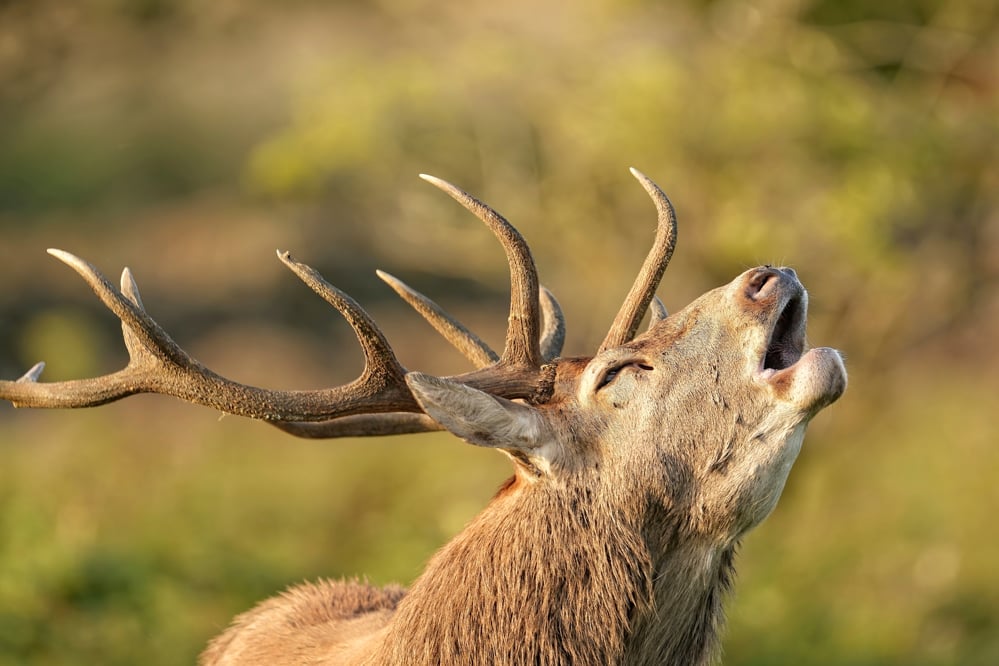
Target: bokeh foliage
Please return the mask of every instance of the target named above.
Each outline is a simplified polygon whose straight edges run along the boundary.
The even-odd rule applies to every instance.
[[[422,171],[448,178],[495,205],[524,231],[569,320],[569,353],[592,351],[642,259],[652,232],[653,210],[625,169],[638,166],[668,190],[681,215],[680,246],[660,294],[672,310],[757,262],[793,263],[812,294],[810,338],[846,350],[853,384],[843,400],[818,418],[777,511],[746,543],[725,646],[728,664],[990,664],[999,662],[999,542],[994,529],[999,312],[998,9],[988,0],[929,1],[738,0],[434,3],[416,0],[197,3],[190,0],[33,1],[0,3],[0,370],[8,378],[44,357],[49,379],[105,372],[123,360],[114,323],[67,272],[45,260],[41,247],[64,247],[108,268],[132,261],[149,310],[202,361],[237,379],[286,388],[349,380],[360,363],[349,332],[271,259],[274,246],[291,249],[371,308],[408,366],[441,373],[465,369],[371,276],[382,266],[433,295],[494,342],[502,340],[505,267],[492,239],[468,215],[412,177]],[[507,470],[502,460],[443,437],[302,443],[265,427],[154,398],[135,399],[87,413],[0,413],[0,663],[186,664],[234,613],[302,578],[367,574],[373,581],[411,580],[429,555],[484,504]]]

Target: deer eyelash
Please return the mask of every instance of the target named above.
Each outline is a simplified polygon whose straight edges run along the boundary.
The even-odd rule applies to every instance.
[[[613,381],[613,380],[619,373],[623,366],[614,366],[606,371],[596,386],[596,390],[598,391]]]
[[[609,367],[601,378],[596,387],[597,392],[611,383],[620,373],[624,369],[631,366],[647,371],[655,369],[646,363],[632,360]]]

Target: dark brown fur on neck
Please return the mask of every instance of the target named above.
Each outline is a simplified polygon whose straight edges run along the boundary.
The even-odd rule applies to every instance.
[[[443,664],[701,664],[713,658],[721,615],[721,601],[728,588],[732,569],[732,547],[720,552],[702,549],[683,537],[680,525],[665,526],[660,518],[637,525],[581,488],[571,492],[555,492],[515,476],[505,482],[490,505],[462,533],[435,556],[407,594],[398,588],[377,589],[357,582],[325,582],[299,586],[237,618],[230,630],[214,641],[201,658],[205,664],[239,664],[233,654],[265,663],[298,655],[300,663]],[[358,643],[359,629],[379,640]],[[342,653],[353,645],[361,645],[345,662]]]

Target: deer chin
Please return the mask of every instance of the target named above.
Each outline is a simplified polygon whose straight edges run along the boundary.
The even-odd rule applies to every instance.
[[[803,354],[791,365],[783,369],[765,368],[761,369],[757,376],[760,381],[772,388],[778,398],[799,410],[813,414],[838,399],[847,387],[847,375],[842,356],[837,350],[826,347],[818,347],[810,350]]]

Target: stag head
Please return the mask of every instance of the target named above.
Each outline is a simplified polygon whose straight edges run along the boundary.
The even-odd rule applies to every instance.
[[[774,509],[811,418],[845,391],[847,374],[838,351],[806,346],[807,294],[792,268],[755,267],[670,316],[654,294],[676,244],[676,217],[668,198],[646,176],[632,171],[656,204],[659,220],[655,243],[597,354],[584,358],[560,358],[565,326],[556,300],[539,284],[533,260],[521,235],[495,211],[447,182],[423,176],[480,218],[501,242],[511,267],[511,307],[504,351],[499,355],[433,302],[390,275],[378,274],[477,366],[475,370],[452,378],[405,370],[373,321],[356,302],[285,252],[278,256],[297,276],[344,315],[354,329],[367,361],[363,373],[351,384],[316,391],[277,391],[243,385],[218,375],[187,355],[146,312],[127,268],[118,290],[85,261],[59,250],[49,251],[78,272],[121,321],[130,361],[123,370],[93,379],[40,384],[41,363],[17,381],[0,381],[0,398],[28,407],[90,407],[140,392],[164,393],[230,413],[263,419],[299,437],[339,437],[447,430],[470,443],[503,451],[514,461],[515,476],[463,533],[441,550],[401,603],[397,592],[376,598],[390,614],[370,620],[378,631],[349,642],[345,652],[325,653],[315,662],[424,663],[558,661],[572,654],[581,663],[700,663],[709,653],[720,611],[719,591],[727,585],[734,543]],[[289,655],[288,623],[280,619],[270,631],[262,617],[292,603],[294,596],[263,604],[213,643],[203,659],[219,664],[229,652],[275,644],[274,654]],[[355,594],[333,585],[299,592],[325,618],[330,597]],[[651,309],[649,330],[635,337],[641,319]]]
[[[807,349],[805,335],[808,295],[792,268],[766,266],[748,270],[730,283],[707,293],[669,317],[653,294],[675,244],[676,228],[672,206],[660,190],[639,172],[633,172],[654,199],[660,214],[660,234],[641,274],[596,356],[589,358],[560,358],[555,361],[551,398],[526,404],[505,400],[450,380],[410,372],[406,380],[424,411],[447,430],[470,443],[505,450],[516,463],[518,484],[563,483],[574,477],[588,477],[610,496],[640,497],[682,519],[690,530],[722,540],[734,540],[772,512],[801,446],[806,425],[817,412],[837,399],[846,388],[846,372],[839,352],[826,347]],[[650,304],[654,306],[650,330],[632,340],[641,315]],[[640,512],[649,508],[644,502],[619,502]]]
[[[654,323],[647,332],[626,344],[611,345],[591,358],[558,359],[551,400],[533,406],[503,400],[452,381],[411,372],[408,382],[425,412],[454,434],[473,444],[498,448],[511,454],[518,467],[519,483],[563,483],[571,477],[592,476],[607,494],[638,497],[684,517],[690,530],[721,539],[734,539],[764,519],[773,510],[802,442],[806,424],[821,409],[838,398],[847,386],[841,355],[829,348],[805,349],[807,294],[792,269],[765,267],[749,270],[729,284],[706,294],[681,311]],[[641,501],[621,502],[639,511],[648,508]]]

